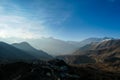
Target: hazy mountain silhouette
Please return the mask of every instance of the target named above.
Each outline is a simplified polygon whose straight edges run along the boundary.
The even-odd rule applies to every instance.
[[[76,41],[68,41],[70,44],[75,45],[80,48],[81,47],[82,47],[88,44],[93,43],[100,42],[104,40],[112,39],[114,38],[109,37],[106,37],[102,38],[88,38],[84,40],[78,42]]]
[[[54,55],[54,56],[58,55],[62,55],[71,54],[80,48],[88,44],[95,42],[100,42],[104,40],[110,39],[114,39],[112,38],[107,37],[101,38],[90,38],[80,41],[66,41],[58,39],[52,38],[54,37],[44,38],[45,37],[38,39],[29,39],[23,40],[30,43],[30,45],[39,50],[42,50],[50,54],[50,55]],[[9,38],[7,39],[0,39],[6,42],[13,43],[14,39],[14,38]],[[16,37],[15,40],[19,41],[17,43],[22,41],[20,39],[16,39]]]
[[[78,49],[79,48],[74,45],[70,44],[67,42],[62,40],[51,38],[43,38],[34,40],[32,39],[33,40],[28,40],[29,43],[34,47],[38,49],[44,50],[46,52],[52,55],[56,55],[69,54],[74,52],[74,51]]]
[[[41,50],[38,50],[31,46],[29,43],[25,42],[20,42],[22,43],[16,43],[12,44],[13,46],[28,53],[38,59],[46,60],[50,59],[54,58],[53,57],[49,55],[45,52]]]
[[[27,40],[32,46],[38,49],[41,49],[48,53],[50,53],[52,55],[58,55],[71,54],[77,50],[81,47],[82,47],[93,42],[100,42],[107,39],[112,39],[108,37],[100,38],[89,38],[82,41],[67,41],[56,39],[52,37],[49,38],[34,39],[28,40]]]
[[[0,61],[7,61],[12,60],[10,61],[24,60],[28,60],[35,59],[35,57],[34,57],[28,53],[19,49],[12,46],[6,43],[2,42],[0,42]]]

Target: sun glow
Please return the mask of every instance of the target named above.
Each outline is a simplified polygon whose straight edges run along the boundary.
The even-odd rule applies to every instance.
[[[43,36],[45,32],[45,29],[43,25],[39,22],[35,21],[31,21],[24,17],[16,16],[0,16],[0,37],[5,38],[12,37],[25,38],[23,39],[28,38],[35,38]],[[39,32],[39,34],[35,34],[37,33],[38,30]]]

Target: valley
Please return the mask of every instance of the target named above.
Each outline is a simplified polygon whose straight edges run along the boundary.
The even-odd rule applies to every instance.
[[[86,44],[76,50],[76,48],[73,53],[65,54],[57,54],[57,57],[55,54],[54,56],[42,50],[32,47],[29,43],[25,42],[18,43],[8,44],[4,42],[0,42],[0,49],[1,47],[0,54],[0,80],[41,80],[39,79],[46,80],[90,80],[119,80],[120,78],[120,48],[120,40],[118,39],[100,39],[100,41],[96,40],[98,41],[92,39],[91,43]]]

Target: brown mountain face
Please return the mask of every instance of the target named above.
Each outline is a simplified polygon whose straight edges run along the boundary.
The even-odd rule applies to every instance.
[[[116,39],[118,40],[108,40],[97,43],[92,43],[81,48],[77,51],[74,53],[73,54],[81,55],[82,54],[87,55],[92,58],[96,60],[98,62],[113,62],[120,61],[120,39]]]
[[[96,46],[96,47],[95,51],[96,49],[96,54],[92,54],[91,56],[95,58],[97,59],[95,60],[98,60],[99,62],[99,60],[103,62],[113,62],[120,61],[120,40],[111,40],[109,41],[105,41]]]
[[[97,42],[95,43],[88,44],[75,51],[73,54],[76,55],[84,55],[88,53],[89,52],[91,51],[89,50],[94,50],[96,46]]]
[[[120,39],[112,39],[110,40],[104,40],[100,42],[97,42],[89,44],[83,47],[82,47],[76,51],[71,55],[65,55],[57,57],[60,58],[64,59],[67,63],[71,64],[75,64],[88,63],[102,62],[109,63],[107,62],[112,63],[120,62]]]

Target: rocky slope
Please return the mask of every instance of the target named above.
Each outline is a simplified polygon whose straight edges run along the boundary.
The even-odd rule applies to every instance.
[[[106,39],[108,40],[102,40],[104,41],[89,44],[83,47],[82,47],[73,53],[73,55],[67,55],[67,56],[65,55],[61,56],[66,62],[70,62],[74,64],[76,63],[74,62],[83,62],[87,60],[88,60],[88,64],[90,61],[91,60],[93,59],[97,62],[114,62],[112,63],[117,62],[119,62],[120,60],[120,39],[114,39],[110,40]],[[85,59],[84,56],[87,56]],[[83,58],[82,60],[80,59]]]
[[[67,65],[64,61],[56,59],[57,60],[46,61],[48,62],[41,61],[37,61],[33,63],[18,62],[14,63],[6,64],[0,64],[0,80],[120,80],[120,73],[117,69],[117,72],[106,70],[104,69],[108,68],[108,67],[102,64],[94,64],[78,65]]]
[[[120,40],[108,40],[110,41],[105,41],[95,45],[97,46],[93,49],[95,50],[91,50],[91,53],[88,52],[89,56],[94,57],[92,58],[96,59],[97,63],[98,61],[103,62],[113,62],[120,61]]]
[[[37,61],[33,63],[29,63],[19,62],[8,64],[1,64],[0,67],[0,80],[74,80],[72,79],[77,80],[81,77],[80,76],[74,73],[71,73],[71,67],[64,62],[65,61],[57,60],[52,60],[47,62],[41,61]]]

